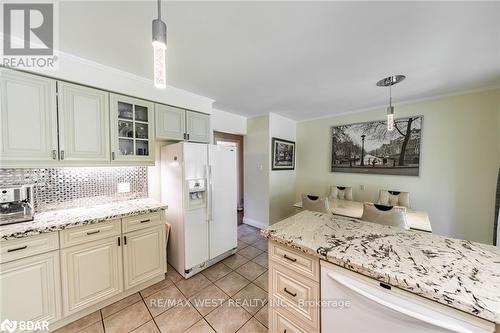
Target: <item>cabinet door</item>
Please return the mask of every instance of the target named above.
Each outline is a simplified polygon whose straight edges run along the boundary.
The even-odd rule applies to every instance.
[[[110,161],[109,126],[109,109],[108,92],[67,83],[62,82],[58,82],[58,99],[60,154],[60,159],[67,161],[89,161],[105,162]]]
[[[166,263],[165,225],[131,232],[124,235],[124,250],[125,290],[160,275],[164,274]]]
[[[116,94],[110,94],[111,130],[111,138],[112,162],[147,162],[154,163],[154,104],[146,101]]]
[[[60,250],[61,256],[61,268],[63,292],[63,305],[64,315],[69,315],[106,299],[120,293],[123,289],[122,274],[122,252],[118,240],[119,236],[75,246]]]
[[[53,322],[60,319],[60,305],[61,293],[60,295],[59,254],[58,250],[6,263],[0,265],[0,285],[1,295],[0,300],[1,307],[0,323],[5,319],[20,321],[46,321]]]
[[[165,105],[157,104],[155,105],[156,123],[156,137],[162,139],[179,140],[183,140],[186,132],[185,127],[185,115],[186,111],[182,109]]]
[[[0,159],[2,165],[26,165],[57,160],[57,122],[56,99],[56,82],[50,79],[5,69],[0,69]]]
[[[209,115],[204,114],[190,111],[186,111],[187,131],[189,141],[208,143],[210,142],[210,120]]]

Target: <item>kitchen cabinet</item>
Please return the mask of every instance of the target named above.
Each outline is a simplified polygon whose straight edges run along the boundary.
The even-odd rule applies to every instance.
[[[59,160],[66,161],[99,162],[109,162],[110,158],[110,144],[109,109],[108,92],[63,82],[57,82],[58,90],[59,143]]]
[[[156,137],[160,139],[171,140],[183,140],[195,142],[208,143],[210,142],[210,116],[206,114],[201,113],[161,104],[155,104],[156,124]]]
[[[75,313],[87,307],[98,303],[122,292],[123,291],[122,266],[122,250],[120,242],[120,236],[116,237],[110,237],[103,239],[66,248],[60,250],[61,256],[61,266],[63,297],[63,310],[65,316]]]
[[[0,322],[8,318],[9,320],[42,321],[54,322],[60,319],[61,312],[60,303],[61,296],[60,292],[59,259],[59,251],[52,251],[45,253],[36,255],[0,264],[0,279],[1,301],[0,305],[1,311]]]
[[[319,307],[316,306],[320,299],[320,287],[319,283],[320,279],[319,259],[281,245],[273,242],[269,242],[269,293],[270,301],[274,304],[281,304],[282,306],[269,308],[269,321],[271,325],[271,331],[276,332],[290,331],[293,332],[320,332],[320,314]]]
[[[161,139],[174,140],[183,140],[185,137],[185,124],[186,110],[166,105],[157,104],[155,105],[156,123],[156,137]]]
[[[194,142],[201,142],[206,143],[210,142],[210,120],[209,115],[190,111],[186,111],[186,126],[187,140]]]
[[[57,116],[56,101],[56,81],[51,79],[6,69],[0,69],[0,143],[0,166],[14,166],[20,164],[37,166],[41,163],[50,164],[58,159]]]
[[[143,100],[121,95],[110,94],[111,150],[112,163],[127,162],[146,162],[146,164],[154,164],[154,104]]]
[[[125,290],[151,279],[165,272],[166,259],[165,242],[165,228],[163,224],[159,226],[135,231],[124,234],[123,238],[124,280],[124,284]]]

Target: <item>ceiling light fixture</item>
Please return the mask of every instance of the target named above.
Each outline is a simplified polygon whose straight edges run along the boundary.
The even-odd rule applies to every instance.
[[[376,85],[382,87],[389,87],[390,93],[389,105],[387,109],[387,131],[393,131],[394,129],[394,108],[392,105],[392,86],[404,80],[407,77],[404,75],[393,75],[395,76],[390,76],[382,79],[377,82]]]
[[[152,40],[154,63],[154,83],[155,87],[162,89],[166,88],[166,54],[167,32],[167,28],[165,23],[161,19],[161,0],[158,0],[158,18],[152,21]]]

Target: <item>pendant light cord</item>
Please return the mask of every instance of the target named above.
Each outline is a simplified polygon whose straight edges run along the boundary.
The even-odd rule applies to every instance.
[[[392,83],[390,86],[390,105],[389,105],[391,108],[392,104]]]
[[[158,19],[161,20],[161,0],[158,0]]]

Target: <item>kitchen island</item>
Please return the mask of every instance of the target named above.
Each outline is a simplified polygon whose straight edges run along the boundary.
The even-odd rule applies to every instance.
[[[491,323],[492,331],[500,324],[500,249],[493,246],[462,240],[454,239],[417,231],[412,231],[346,218],[308,211],[304,211],[262,230],[262,235],[270,240],[270,293],[274,290],[280,291],[279,283],[290,286],[284,273],[301,273],[295,279],[304,291],[309,290],[303,294],[309,297],[319,294],[320,281],[319,274],[319,264],[314,264],[313,260],[323,260],[383,283],[447,306]],[[312,310],[303,318],[309,330],[319,330],[319,315]],[[279,324],[280,320],[271,310],[270,324],[274,320]],[[298,294],[289,287],[285,292],[285,299],[292,294]],[[272,263],[277,263],[278,272],[273,275]],[[307,280],[299,280],[305,276]]]

